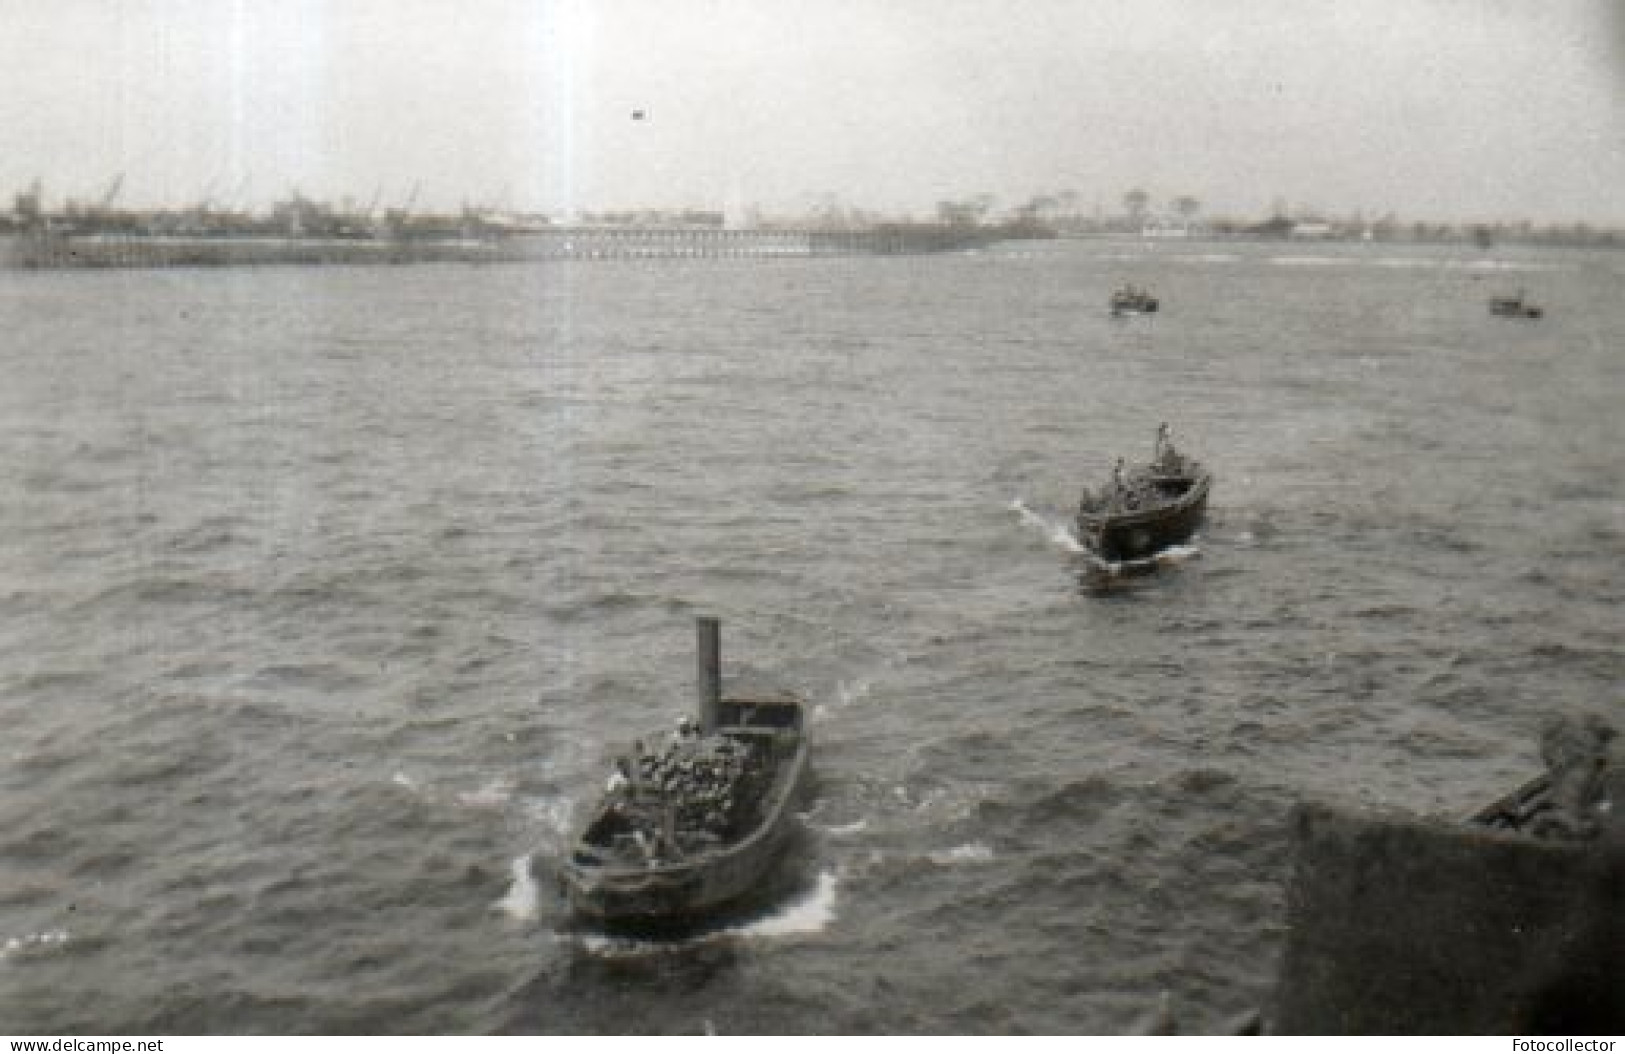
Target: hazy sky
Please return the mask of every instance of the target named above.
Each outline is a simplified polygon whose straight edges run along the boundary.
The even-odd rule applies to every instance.
[[[709,207],[744,201],[784,210],[833,194],[848,204],[928,214],[937,200],[988,191],[1004,206],[1069,188],[1086,206],[1118,211],[1124,191],[1141,186],[1158,202],[1191,193],[1213,214],[1262,214],[1274,204],[1415,218],[1625,222],[1625,0],[0,0],[0,194],[43,179],[49,200],[99,197],[122,172],[121,204],[239,203],[259,207],[297,187],[308,195],[402,206],[417,185],[419,208],[474,204],[553,211],[646,205]]]

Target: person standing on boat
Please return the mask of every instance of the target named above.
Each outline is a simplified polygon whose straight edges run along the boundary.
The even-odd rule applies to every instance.
[[[606,794],[612,797],[619,797],[627,795],[631,791],[633,784],[633,768],[631,763],[626,757],[618,757],[615,762],[616,771],[611,774],[606,786]]]
[[[698,724],[689,715],[682,715],[675,730],[671,733],[668,753],[677,748],[687,741],[698,737],[699,733]]]

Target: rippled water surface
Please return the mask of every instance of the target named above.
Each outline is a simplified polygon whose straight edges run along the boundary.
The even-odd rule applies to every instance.
[[[1371,246],[1027,243],[975,255],[903,259],[607,262],[516,266],[0,274],[0,601],[0,1020],[18,1032],[1122,1032],[1140,1028],[1164,997],[1183,1031],[1220,1030],[1267,997],[1282,938],[1285,812],[1300,796],[1457,816],[1535,771],[1538,720],[1569,706],[1621,711],[1625,258],[1588,252]],[[613,751],[689,709],[694,614],[720,615],[729,677],[797,689],[811,701],[819,784],[783,895],[765,916],[682,942],[615,941],[572,929],[556,901],[552,864]],[[1067,512],[1119,455],[1142,456],[1162,419],[1217,474],[1208,526],[1177,565],[1106,595],[1080,591]],[[1110,320],[1104,299],[1124,279],[1154,286],[1165,308],[1155,317]],[[1491,318],[1485,299],[1521,286],[1548,308],[1541,322]]]

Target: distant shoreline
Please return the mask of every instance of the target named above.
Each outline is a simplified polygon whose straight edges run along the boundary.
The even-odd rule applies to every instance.
[[[1003,239],[997,228],[959,228],[919,225],[886,227],[862,231],[731,230],[699,228],[578,227],[494,236],[398,237],[307,237],[222,233],[189,235],[110,232],[69,233],[29,232],[0,236],[0,268],[37,270],[275,265],[402,265],[445,262],[478,264],[554,260],[724,258],[792,258],[934,254],[981,247]]]
[[[720,259],[779,259],[922,255],[962,252],[1018,241],[1107,242],[1150,249],[1195,244],[1262,245],[1297,248],[1431,246],[1486,252],[1503,247],[1533,248],[1618,249],[1625,241],[1597,239],[1566,241],[1543,236],[1486,243],[1456,236],[1418,237],[1277,236],[1248,232],[1208,232],[1150,236],[1121,232],[1069,232],[1051,235],[1007,228],[903,225],[856,231],[730,230],[715,228],[572,227],[493,236],[333,237],[213,233],[189,235],[112,232],[68,233],[42,232],[0,233],[0,270],[124,269],[186,267],[413,265],[431,263],[495,264],[555,260]]]

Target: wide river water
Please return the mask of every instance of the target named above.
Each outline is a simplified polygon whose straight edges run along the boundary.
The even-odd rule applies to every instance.
[[[1536,772],[1540,720],[1579,707],[1625,721],[1625,254],[1568,250],[1287,244],[1054,242],[919,258],[614,261],[522,265],[0,273],[0,1031],[19,1033],[1129,1032],[1165,1006],[1182,1032],[1218,1031],[1268,999],[1283,941],[1286,813],[1302,798],[1457,818]],[[694,615],[719,615],[729,678],[790,688],[810,700],[819,781],[785,893],[763,916],[680,941],[606,939],[569,924],[551,878],[562,844],[620,748],[692,707]],[[1117,456],[1146,457],[1160,420],[1216,474],[1208,525],[1177,564],[1105,595],[1080,588],[1069,520],[1081,486],[1102,483]],[[1153,286],[1164,306],[1156,316],[1109,319],[1106,295],[1125,279]],[[1523,287],[1547,309],[1539,322],[1491,317],[1486,298]]]

